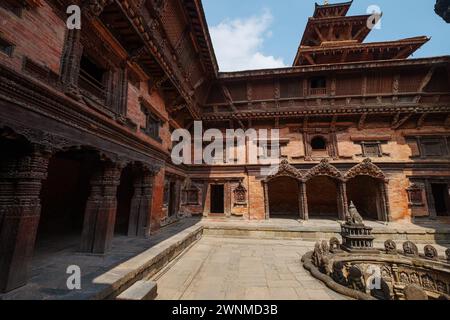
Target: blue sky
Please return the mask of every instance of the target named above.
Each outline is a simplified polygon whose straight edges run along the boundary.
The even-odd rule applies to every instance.
[[[308,18],[313,13],[315,0],[202,0],[221,71],[232,71],[287,66],[291,65]],[[441,18],[434,13],[435,0],[355,0],[348,15],[355,15],[366,14],[368,7],[372,5],[378,6],[383,13],[381,29],[372,31],[366,42],[393,40],[423,35],[432,37],[431,41],[413,55],[419,57],[450,55],[450,24],[446,24]],[[323,0],[316,0],[322,4]],[[329,1],[335,3],[340,1]]]

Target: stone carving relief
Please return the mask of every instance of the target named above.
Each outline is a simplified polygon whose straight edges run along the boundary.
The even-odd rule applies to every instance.
[[[364,175],[369,176],[376,179],[385,180],[385,176],[381,169],[377,166],[368,158],[348,171],[345,176],[347,180],[355,177],[358,176]]]
[[[234,198],[234,205],[237,206],[242,205],[246,205],[247,203],[247,189],[243,186],[242,182],[239,182],[239,185],[233,190]]]
[[[432,245],[428,245],[424,247],[424,254],[427,259],[433,260],[437,260],[438,258],[438,253],[435,247],[431,246]]]
[[[397,254],[397,247],[396,243],[392,240],[388,240],[384,242],[385,252],[388,254]]]
[[[342,180],[343,176],[339,170],[335,167],[331,165],[328,159],[323,159],[319,164],[308,171],[304,177],[304,180],[307,181],[315,177],[320,176],[328,176],[335,179]]]
[[[420,255],[418,253],[418,249],[416,245],[412,242],[410,241],[408,241],[403,244],[403,250],[406,255],[416,256]]]

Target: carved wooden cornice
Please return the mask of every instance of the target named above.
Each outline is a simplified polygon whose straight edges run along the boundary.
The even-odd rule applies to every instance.
[[[372,69],[391,68],[403,67],[424,66],[428,67],[432,65],[450,65],[450,56],[442,56],[438,57],[411,59],[379,61],[359,62],[351,62],[334,64],[294,67],[274,69],[256,70],[232,72],[223,72],[219,73],[219,80],[252,80],[258,78],[270,78],[276,76],[289,76],[294,75],[303,76],[306,74],[311,74],[323,72],[340,71],[351,71],[362,70],[366,72]]]
[[[343,107],[338,109],[334,108],[310,108],[306,109],[301,106],[300,105],[297,110],[275,111],[259,112],[245,111],[236,113],[210,114],[203,114],[202,120],[206,122],[211,121],[227,121],[231,119],[238,119],[242,120],[251,119],[272,119],[276,117],[287,118],[295,118],[309,116],[323,116],[346,115],[358,115],[377,114],[381,114],[414,113],[418,114],[427,113],[441,113],[446,114],[450,111],[447,105],[443,104],[442,106],[421,106],[417,107],[405,106],[379,107],[371,107],[373,108],[353,106],[355,107]]]

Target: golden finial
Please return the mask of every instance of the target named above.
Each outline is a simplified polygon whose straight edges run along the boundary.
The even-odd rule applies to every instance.
[[[328,5],[329,3],[329,1],[328,0],[324,0],[324,5]]]

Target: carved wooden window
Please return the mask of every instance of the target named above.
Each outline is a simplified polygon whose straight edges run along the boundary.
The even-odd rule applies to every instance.
[[[443,140],[441,139],[422,139],[421,142],[422,146],[423,156],[441,156],[445,154],[444,149]]]
[[[11,57],[13,53],[14,49],[14,45],[2,38],[0,38],[0,52],[2,52]]]
[[[89,57],[85,55],[83,55],[80,62],[80,72],[78,80],[79,86],[83,93],[88,95],[89,97],[99,99],[100,103],[104,104],[106,99],[105,90],[105,79],[106,71],[96,63]]]
[[[377,142],[365,142],[361,143],[363,157],[383,157],[381,143]]]
[[[423,206],[424,204],[423,188],[416,184],[412,184],[407,190],[408,195],[409,205],[414,206]]]
[[[154,114],[145,106],[141,104],[141,109],[145,116],[145,121],[146,127],[142,129],[143,132],[152,138],[160,142],[161,142],[160,134],[161,120]]]
[[[188,205],[198,205],[199,203],[199,190],[195,187],[190,187],[184,191],[185,193],[185,204]]]
[[[326,95],[327,91],[327,81],[325,77],[316,77],[310,79],[310,95]]]

